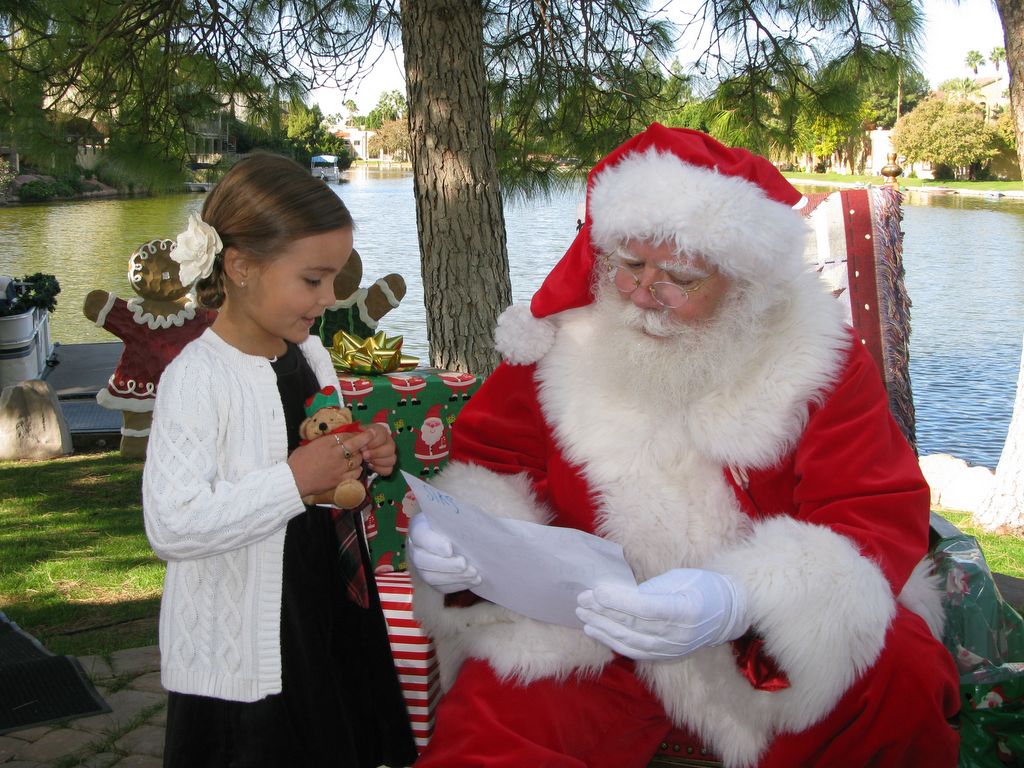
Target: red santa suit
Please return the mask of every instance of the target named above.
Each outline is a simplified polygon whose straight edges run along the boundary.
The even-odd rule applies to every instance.
[[[842,308],[801,261],[803,223],[790,217],[794,191],[770,165],[689,131],[721,158],[690,157],[673,130],[655,125],[605,159],[589,176],[587,221],[569,252],[535,296],[531,312],[508,312],[499,323],[498,344],[506,359],[461,412],[448,466],[435,484],[495,515],[577,528],[619,542],[639,582],[677,568],[703,568],[730,576],[745,592],[751,627],[746,637],[666,661],[628,661],[574,628],[545,624],[482,601],[462,608],[415,577],[415,614],[437,644],[444,688],[434,736],[417,766],[645,767],[670,728],[686,729],[729,766],[955,765],[958,737],[946,722],[958,709],[957,675],[951,657],[936,637],[942,622],[938,591],[921,564],[928,545],[929,492],[914,455],[891,417],[876,364],[842,323]],[[738,375],[672,412],[630,394],[632,384],[604,371],[618,353],[607,349],[590,293],[596,252],[619,239],[671,237],[682,251],[699,252],[735,279],[771,279],[784,297],[765,317]],[[698,203],[672,197],[671,190],[691,192]]]

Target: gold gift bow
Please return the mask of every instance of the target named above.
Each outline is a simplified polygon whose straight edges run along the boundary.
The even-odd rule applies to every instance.
[[[418,364],[418,358],[401,354],[403,336],[389,337],[382,331],[365,338],[340,330],[334,336],[332,346],[329,350],[333,365],[337,368],[359,374],[381,374],[414,369]]]

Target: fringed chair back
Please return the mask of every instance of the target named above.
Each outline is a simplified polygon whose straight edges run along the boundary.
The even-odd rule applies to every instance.
[[[902,256],[902,196],[890,186],[808,195],[809,204],[804,209],[814,232],[808,247],[807,256],[848,309],[848,318],[879,367],[888,393],[890,409],[901,430],[916,452],[915,414],[909,372],[910,300],[905,289]]]

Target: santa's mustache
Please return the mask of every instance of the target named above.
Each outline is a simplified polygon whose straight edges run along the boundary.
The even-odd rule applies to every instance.
[[[726,387],[744,375],[765,331],[765,308],[777,302],[767,290],[735,282],[726,293],[714,315],[701,323],[683,323],[666,310],[639,308],[624,298],[613,286],[598,285],[596,305],[597,319],[609,358],[601,365],[630,383],[634,393],[649,402],[668,407],[698,398],[722,387]]]

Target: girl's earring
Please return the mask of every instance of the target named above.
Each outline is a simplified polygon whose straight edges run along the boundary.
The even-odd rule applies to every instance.
[[[246,283],[243,279],[239,284],[240,287],[243,288],[246,286]]]

